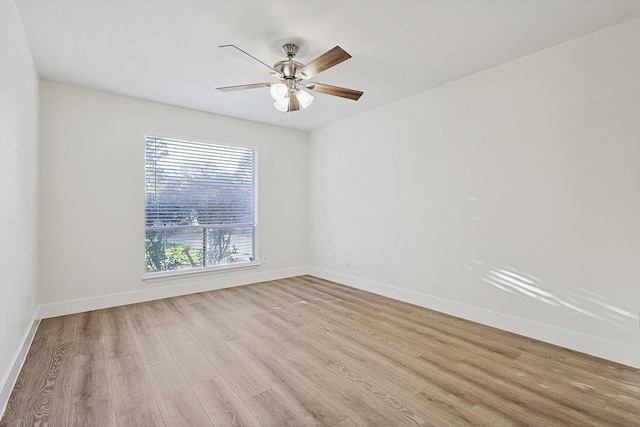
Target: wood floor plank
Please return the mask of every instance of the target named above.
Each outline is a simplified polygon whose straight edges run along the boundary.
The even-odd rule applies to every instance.
[[[71,396],[69,384],[72,378],[73,370],[74,342],[64,342],[57,344],[45,346],[39,351],[40,357],[38,361],[32,360],[31,363],[37,362],[32,383],[21,384],[22,380],[27,380],[30,376],[21,376],[18,380],[17,388],[24,387],[32,387],[31,393],[23,398],[29,401],[23,400],[15,403],[15,407],[10,400],[7,415],[16,419],[21,419],[20,423],[24,425],[46,424],[67,424],[68,405],[63,406],[55,404],[58,399],[64,399],[69,400]],[[19,410],[26,405],[31,410],[23,413]]]
[[[267,322],[263,322],[253,316],[249,316],[239,313],[230,313],[228,316],[238,328],[242,329],[244,337],[249,338],[258,346],[264,347],[269,351],[276,355],[279,360],[287,360],[299,356],[299,349],[286,340],[294,335],[291,331],[287,331],[284,327],[282,331],[274,328]]]
[[[345,376],[336,374],[332,371],[317,367],[304,358],[298,358],[285,363],[298,377],[307,381],[314,388],[328,396],[332,397],[334,403],[350,418],[361,425],[372,426],[408,425],[406,418],[404,419],[394,411],[387,411],[378,399],[372,395],[371,391],[363,390],[359,385],[354,385],[353,381],[344,381]]]
[[[288,323],[297,328],[306,325],[310,323],[310,319],[296,311],[291,310],[284,308],[279,307],[268,311],[268,313]]]
[[[218,372],[211,364],[189,337],[182,327],[175,321],[159,323],[154,326],[163,340],[186,379],[188,383],[192,385],[204,381],[213,379],[219,376]]]
[[[100,318],[102,331],[101,334],[102,343],[107,359],[113,359],[137,353],[133,336],[131,332],[122,307],[116,307],[110,309],[101,311]]]
[[[310,298],[313,302],[311,305],[308,300],[301,297],[291,302],[284,307],[296,311],[298,311],[311,318],[310,320],[315,319],[320,320],[326,326],[348,326],[340,320],[337,316],[333,316],[322,307],[328,303],[321,298]],[[291,290],[289,289],[284,290],[278,287],[278,283],[274,283],[274,288],[272,292],[278,295],[290,295]],[[297,297],[296,293],[293,297]]]
[[[466,351],[472,351],[486,353],[499,353],[514,359],[521,355],[521,351],[511,348],[507,345],[502,344],[490,339],[480,340],[481,345],[475,345],[474,342],[478,343],[478,338],[469,338],[472,336],[467,334],[462,337],[455,334],[445,333],[426,323],[421,323],[411,320],[407,320],[402,313],[389,313],[382,311],[373,311],[367,315],[369,320],[377,325],[378,328],[388,333],[393,334],[402,333],[404,338],[412,338],[415,342],[419,343],[423,341],[436,341],[444,345],[451,346],[457,346]],[[357,305],[347,305],[350,310],[357,310]]]
[[[172,320],[172,317],[167,304],[166,300],[153,300],[141,304],[141,308],[145,311],[149,319],[154,325],[158,323],[163,323]]]
[[[421,377],[421,368],[417,357],[424,356],[433,361],[438,363],[443,366],[455,364],[465,359],[468,355],[454,353],[445,349],[447,348],[437,344],[424,345],[424,351],[417,354],[416,349],[405,346],[403,340],[397,336],[391,336],[387,334],[381,333],[370,336],[365,336],[355,332],[351,329],[337,328],[332,333],[340,336],[344,339],[357,343],[368,351],[383,359],[385,362],[397,367],[411,370],[415,376]]]
[[[461,331],[467,335],[472,335],[480,338],[487,337],[499,342],[506,343],[523,353],[535,354],[541,357],[549,358],[558,361],[564,360],[569,355],[574,353],[570,350],[533,340],[529,338],[467,320],[430,310],[419,309],[410,313],[409,316],[415,317],[447,333],[458,333]]]
[[[295,349],[296,350],[291,352],[297,354],[297,357],[303,357],[313,362],[316,366],[323,367],[330,364],[336,360],[335,354],[329,352],[316,342],[314,340],[312,336],[307,336],[302,332],[298,335],[289,337],[280,342]]]
[[[257,348],[247,339],[240,339],[228,343],[231,349],[261,376],[270,384],[272,389],[278,392],[298,414],[302,414],[312,424],[332,426],[347,417],[331,401],[316,393],[288,369],[280,363],[271,355]]]
[[[283,305],[286,305],[299,302],[306,298],[301,298],[294,294],[287,292],[283,292],[279,287],[279,281],[270,281],[257,284],[256,288],[263,292],[265,292],[270,295],[274,295],[278,300],[282,301]]]
[[[337,306],[334,302],[330,301],[319,300],[313,304],[307,303],[300,305],[300,308],[304,307],[308,316],[321,320],[328,328],[324,329],[343,328],[350,328],[361,334],[371,336],[376,335],[379,331],[363,323],[360,318],[351,311]]]
[[[246,399],[270,388],[262,379],[262,378],[237,357],[237,355],[218,337],[209,329],[205,327],[187,330],[187,333],[216,370],[225,380],[234,391],[239,395],[241,399]]]
[[[178,322],[184,330],[195,329],[200,328],[206,326],[201,324],[200,319],[194,312],[191,308],[189,304],[179,304],[175,303],[175,298],[171,298],[173,299],[167,300],[167,307],[171,315],[171,318]]]
[[[447,344],[436,339],[428,340],[418,334],[411,335],[407,334],[399,335],[399,331],[393,328],[385,327],[368,317],[362,317],[358,312],[353,309],[344,307],[339,303],[326,303],[327,312],[332,313],[331,315],[338,318],[343,323],[347,325],[350,330],[359,334],[371,337],[377,336],[384,337],[392,342],[401,336],[403,346],[415,356],[430,350],[435,346],[442,346]]]
[[[149,363],[170,358],[171,356],[163,341],[158,334],[153,324],[142,307],[139,305],[130,305],[123,307],[128,324],[134,338],[139,355],[144,363]]]
[[[358,424],[355,422],[350,418],[345,418],[345,419],[338,423],[333,426],[334,427],[363,427],[363,425],[362,424]]]
[[[429,419],[433,414],[419,410],[418,411],[414,401],[405,398],[397,393],[397,390],[390,390],[386,384],[380,380],[382,378],[364,374],[363,371],[358,371],[347,365],[338,361],[324,368],[324,372],[333,371],[339,378],[347,380],[375,399],[381,404],[383,404],[399,418],[403,420],[401,423],[418,426],[429,425],[434,421]]]
[[[346,427],[434,425],[537,426],[640,426],[640,370],[601,359],[310,276],[302,276],[42,320],[0,423],[0,427],[19,425],[224,425],[275,426],[291,424]]]
[[[553,378],[543,374],[537,375],[531,373],[531,369],[525,369],[516,363],[510,360],[501,360],[499,364],[495,363],[495,360],[471,356],[465,359],[465,362],[483,369],[496,377],[506,379],[515,384],[518,384],[530,390],[536,390],[541,395],[568,406],[572,406],[572,401],[580,405],[584,404],[585,408],[581,412],[589,413],[588,407],[594,410],[603,409],[608,399],[599,396],[586,393],[582,393],[582,390],[576,390],[565,386]],[[571,397],[574,393],[578,393],[578,398]]]
[[[450,395],[441,396],[436,393],[430,393],[427,388],[425,391],[411,398],[411,400],[419,409],[421,413],[425,413],[431,415],[436,414],[440,419],[437,424],[456,426],[467,426],[490,425],[482,421],[479,414],[474,413],[471,408],[466,407],[463,402],[458,401],[456,398]]]
[[[229,307],[233,307],[233,310],[246,314],[254,314],[262,312],[263,310],[255,305],[250,300],[246,299],[244,295],[247,291],[241,291],[243,286],[235,287],[222,289],[216,292],[216,296],[228,302]]]
[[[210,291],[202,293],[202,296],[207,300],[207,304],[218,313],[229,313],[235,311],[233,306],[228,301],[221,297],[220,291]]]
[[[482,386],[489,392],[487,397],[483,398],[483,402],[491,401],[513,403],[520,409],[526,409],[533,419],[540,418],[554,425],[603,425],[592,418],[572,407],[567,407],[551,399],[514,382],[510,379],[496,377],[494,372],[489,372],[466,362],[462,362],[455,367],[458,373],[478,385]]]
[[[365,351],[363,347],[354,343],[344,339],[337,334],[329,333],[316,333],[313,337],[314,340],[337,355],[338,360],[346,362],[353,370],[368,378],[368,372],[375,372],[377,380],[389,390],[392,390],[406,398],[410,398],[425,388],[427,384],[423,381],[414,377],[403,369],[385,363],[384,359],[377,354]],[[336,366],[335,362],[328,366]],[[308,330],[306,333],[311,334]]]
[[[73,377],[70,388],[71,392],[71,421],[66,425],[91,426],[99,425],[104,426],[116,426],[116,421],[114,404],[108,384],[109,380],[107,366],[107,359],[103,351],[92,351],[75,356],[71,368]],[[96,348],[100,341],[98,338],[95,342]]]
[[[188,335],[180,324],[178,320],[173,321],[168,321],[155,324],[154,328],[164,343],[166,347],[172,355],[179,354],[184,348],[196,346],[195,344]]]
[[[107,367],[111,391],[113,398],[117,425],[122,427],[131,426],[161,426],[165,425],[143,365],[137,354],[108,360]]]
[[[251,305],[260,312],[283,308],[281,301],[274,299],[271,294],[266,294],[255,287],[251,286],[242,286],[234,289],[237,295],[241,297],[245,305],[249,303]]]
[[[623,376],[624,365],[619,364],[611,361],[606,361],[590,355],[574,352],[573,354],[569,355],[564,359],[563,364],[567,366],[575,367],[582,369],[589,367],[591,371],[600,375],[612,378],[619,379]],[[592,366],[595,359],[599,362],[594,366]]]
[[[551,425],[561,426],[557,422],[553,422],[541,417],[534,413],[530,413],[528,409],[519,406],[517,402],[503,399],[493,396],[487,396],[470,410],[479,416],[492,421],[483,424],[489,426],[520,426],[524,427],[533,426],[553,426]]]
[[[296,427],[312,425],[293,409],[290,406],[274,389],[269,389],[244,401],[261,425],[266,426]]]
[[[319,303],[327,303],[332,301],[339,300],[335,296],[329,295],[309,285],[304,276],[302,276],[295,278],[283,279],[272,282],[275,289],[279,289],[286,293],[294,296],[301,301],[312,302],[315,306]]]
[[[201,324],[208,326],[214,333],[224,341],[234,340],[242,336],[226,319],[226,315],[222,313],[218,313],[215,307],[208,305],[208,301],[204,297],[202,300],[192,304],[190,306],[194,314]]]
[[[640,406],[640,382],[634,382],[620,381],[598,373],[594,370],[584,369],[567,365],[562,362],[558,363],[553,360],[542,358],[532,354],[525,354],[517,359],[518,362],[525,363],[535,366],[541,369],[545,369],[559,381],[584,390],[589,389],[595,394],[610,399],[624,398],[635,400]]]
[[[625,398],[609,399],[605,407],[605,408],[609,414],[614,413],[619,423],[620,421],[630,426],[640,426],[640,405],[637,400]]]
[[[72,315],[68,316],[63,316],[40,320],[39,331],[47,337],[47,341],[46,345],[52,346],[57,345],[61,345],[65,343],[75,342],[77,338],[78,321],[81,315]]]
[[[228,316],[234,323],[239,328],[243,331],[245,336],[255,342],[256,346],[259,345],[274,354],[280,362],[303,356],[313,360],[319,364],[325,365],[332,362],[312,341],[308,336],[298,330],[287,322],[264,313],[248,316],[238,313],[230,313]]]
[[[443,399],[444,402],[455,400],[456,405],[467,407],[473,407],[488,394],[485,388],[463,378],[454,370],[454,366],[442,362],[440,357],[432,358],[421,356],[411,361],[409,366],[416,376],[422,378],[427,382],[427,386],[420,393],[426,397],[436,400]]]
[[[345,419],[341,421],[337,424],[334,424],[333,427],[363,427],[363,425],[362,424],[358,424],[350,418],[345,418]]]
[[[213,424],[217,426],[250,427],[259,426],[260,424],[251,411],[247,408],[245,404],[229,386],[222,377],[217,377],[210,380],[201,382],[192,386],[192,388],[198,398]]]
[[[200,426],[209,426],[213,425],[193,391],[182,374],[176,363],[171,359],[164,359],[144,365],[152,389],[158,403],[159,409],[166,425],[171,426],[185,426],[189,425]]]
[[[193,385],[219,376],[219,373],[207,358],[202,353],[197,346],[192,347],[188,347],[179,352],[174,355],[174,359],[187,380],[189,384]]]
[[[95,352],[99,352],[104,350],[101,338],[102,328],[99,311],[96,310],[87,312],[78,314],[78,322],[76,343],[75,350],[76,354],[80,355]]]

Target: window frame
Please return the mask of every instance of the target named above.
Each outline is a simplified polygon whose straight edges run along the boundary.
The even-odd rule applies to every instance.
[[[260,266],[259,258],[259,215],[258,208],[259,186],[259,151],[257,147],[253,145],[242,144],[202,138],[190,137],[171,135],[161,132],[147,132],[144,134],[143,155],[144,161],[143,180],[145,200],[144,202],[143,227],[143,244],[147,239],[146,234],[149,227],[146,224],[147,220],[146,207],[147,209],[146,192],[147,185],[146,164],[146,158],[147,138],[155,138],[214,145],[224,147],[248,149],[253,151],[253,226],[254,231],[253,240],[253,261],[224,264],[217,264],[198,267],[191,267],[182,269],[158,271],[148,271],[144,262],[142,267],[143,273],[143,281],[148,282],[175,279],[184,276],[193,276],[204,275],[219,272],[227,272],[231,270],[239,270],[253,268]]]

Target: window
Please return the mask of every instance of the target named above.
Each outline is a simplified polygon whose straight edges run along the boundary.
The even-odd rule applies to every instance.
[[[145,248],[145,273],[151,273],[235,265],[255,261],[256,214],[256,153],[254,149],[196,141],[190,141],[152,136],[146,136],[145,165],[145,227],[146,231]]]

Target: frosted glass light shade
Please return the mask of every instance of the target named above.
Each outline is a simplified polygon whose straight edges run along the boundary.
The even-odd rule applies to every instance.
[[[272,84],[270,87],[270,94],[274,100],[278,100],[283,98],[287,95],[288,91],[288,89],[286,85],[281,83],[277,84]]]
[[[281,98],[276,100],[273,105],[278,110],[282,112],[287,112],[289,109],[289,98],[287,97],[283,97]]]
[[[314,97],[307,92],[302,90],[298,90],[296,94],[298,100],[302,108],[305,109],[313,102],[314,98]]]

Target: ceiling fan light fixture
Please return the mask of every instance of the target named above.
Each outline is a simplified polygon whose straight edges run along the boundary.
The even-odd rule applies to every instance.
[[[313,102],[314,98],[312,95],[307,92],[302,90],[298,90],[296,93],[300,106],[304,109],[306,109]]]
[[[286,112],[289,111],[289,98],[287,97],[281,97],[283,98],[276,99],[273,105],[278,110],[282,112]]]
[[[278,100],[283,98],[287,96],[288,90],[288,86],[282,83],[277,83],[279,84],[272,84],[270,88],[270,94],[274,100]]]

